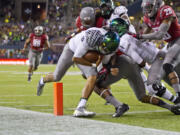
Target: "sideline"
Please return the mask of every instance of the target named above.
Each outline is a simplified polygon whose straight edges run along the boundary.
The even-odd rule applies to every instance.
[[[97,121],[88,119],[76,118],[69,116],[55,116],[52,114],[36,112],[5,107],[0,107],[0,135],[180,135],[180,133],[161,130],[152,129],[126,125],[113,123],[109,122]]]

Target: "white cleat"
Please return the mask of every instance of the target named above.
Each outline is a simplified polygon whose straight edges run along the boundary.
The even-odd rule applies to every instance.
[[[78,108],[74,111],[73,116],[76,117],[92,117],[96,115],[96,113],[95,112],[91,112],[86,110],[85,107],[82,107]]]
[[[37,87],[37,96],[40,96],[43,92],[43,90],[45,83],[43,84],[40,83],[41,80],[40,80]]]

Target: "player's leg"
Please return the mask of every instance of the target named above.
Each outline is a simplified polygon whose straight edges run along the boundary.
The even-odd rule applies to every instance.
[[[40,52],[38,52],[36,56],[35,65],[35,66],[33,70],[34,71],[36,71],[38,69],[38,65],[39,66],[42,59],[42,53]]]
[[[164,108],[168,109],[169,110],[175,114],[180,115],[180,107],[172,105],[169,104],[156,97],[150,96],[151,95],[146,95],[145,91],[145,87],[141,76],[139,71],[138,68],[133,68],[133,71],[132,69],[130,73],[129,71],[128,80],[128,81],[134,92],[138,100],[144,103],[148,103],[154,105]]]
[[[51,82],[55,82],[60,81],[66,72],[72,64],[73,64],[72,59],[74,53],[70,50],[68,45],[66,45],[58,61],[55,71],[52,73],[47,74],[46,76],[41,78],[38,85],[37,90],[37,95],[40,96],[42,94],[43,88],[45,84],[46,83]]]
[[[170,81],[171,85],[177,94],[177,96],[180,96],[180,89],[179,78],[175,70],[174,71],[174,67],[177,65],[173,65],[179,63],[177,62],[180,54],[180,38],[178,38],[175,42],[174,44],[174,42],[171,44],[168,45],[172,45],[168,50],[168,52],[167,53],[163,64],[163,68]]]
[[[162,68],[163,63],[166,53],[162,51],[159,51],[159,52],[156,57],[152,64],[151,65],[150,70],[149,68],[148,74],[147,85],[157,84],[161,85],[160,84],[162,78],[162,74],[161,74],[163,69]]]
[[[160,85],[152,84],[154,85],[147,85],[147,78],[143,71],[139,72],[141,73],[141,76],[143,80],[145,87],[148,92],[148,94],[152,96],[154,95],[160,97],[161,97],[174,103],[175,103],[175,102],[177,98],[165,87],[163,83]]]
[[[28,81],[31,81],[31,78],[33,74],[33,68],[35,67],[35,63],[36,55],[30,48],[28,56],[29,61],[28,74]]]
[[[81,99],[80,100],[77,107],[74,112],[73,115],[75,117],[90,117],[95,115],[95,113],[94,112],[90,112],[85,109],[86,108],[86,104],[88,99],[92,93],[93,90],[95,86],[97,75],[96,69],[95,67],[80,65],[81,64],[77,64],[78,68],[80,69],[87,79],[86,83],[82,91]]]

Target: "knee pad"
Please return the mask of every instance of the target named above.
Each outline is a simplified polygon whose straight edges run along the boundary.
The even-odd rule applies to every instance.
[[[173,73],[174,69],[173,65],[169,64],[170,63],[165,63],[163,66],[163,68],[166,74],[169,75],[172,71]]]

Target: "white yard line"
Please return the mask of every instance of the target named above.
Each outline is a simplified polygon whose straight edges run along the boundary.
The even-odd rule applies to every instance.
[[[88,119],[74,118],[70,116],[55,116],[52,114],[36,112],[16,109],[4,107],[0,107],[0,135],[180,135],[180,133],[161,130],[158,130],[149,128],[145,128],[120,124],[108,122],[98,121]]]
[[[28,72],[12,71],[0,71],[0,73],[5,73],[18,74],[28,74]],[[79,71],[69,71],[65,74],[68,75],[81,75],[81,72]],[[34,74],[47,74],[50,72],[34,72]]]

